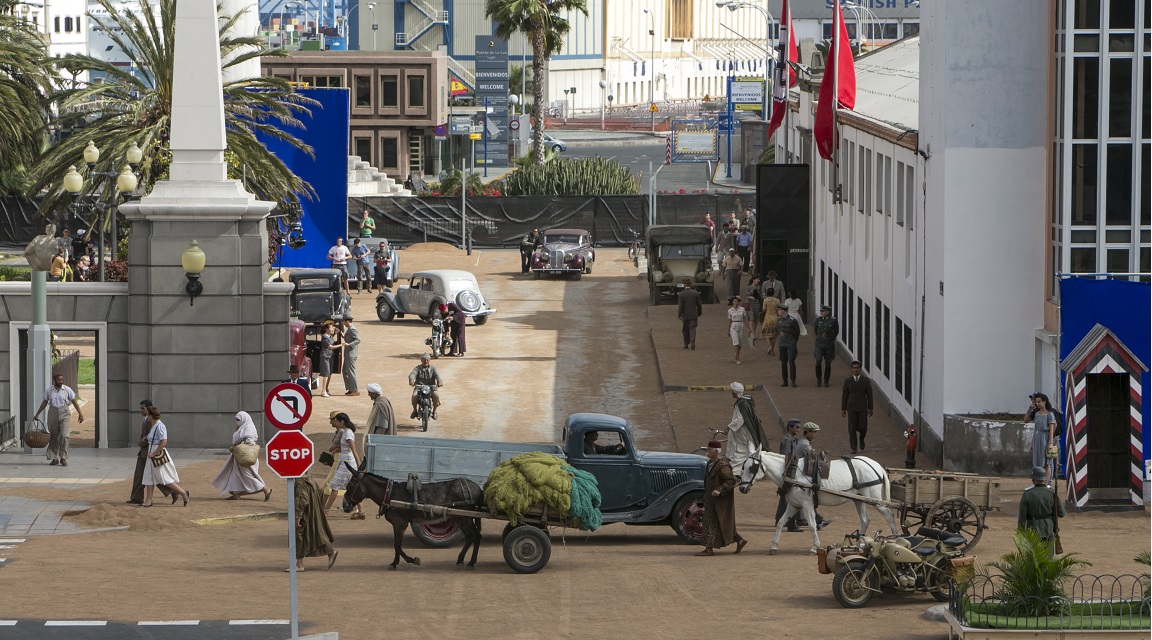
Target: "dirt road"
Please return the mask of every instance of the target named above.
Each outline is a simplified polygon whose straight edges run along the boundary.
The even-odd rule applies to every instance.
[[[591,534],[554,530],[552,562],[537,575],[516,575],[503,562],[498,543],[501,523],[488,521],[476,571],[459,571],[454,565],[456,550],[428,550],[407,536],[407,548],[422,557],[423,566],[386,571],[392,557],[390,527],[378,520],[352,521],[331,513],[340,560],[330,572],[315,558],[300,577],[300,613],[306,630],[338,630],[343,638],[586,638],[685,639],[718,634],[764,638],[944,638],[945,626],[920,617],[934,602],[929,596],[879,597],[865,610],[840,609],[830,594],[831,577],[817,574],[809,534],[784,534],[780,556],[767,556],[776,495],[771,485],[758,485],[749,495],[737,495],[738,529],[752,542],[740,556],[694,557],[667,526],[644,528],[611,525]],[[446,381],[443,410],[430,435],[486,439],[553,440],[568,413],[590,410],[622,415],[636,424],[642,448],[687,451],[700,444],[701,426],[725,423],[731,400],[721,393],[661,393],[653,342],[672,339],[667,335],[650,336],[649,310],[665,322],[669,308],[645,309],[647,289],[621,251],[601,251],[593,273],[579,281],[537,281],[520,275],[517,252],[477,251],[472,257],[444,247],[415,247],[402,252],[402,272],[425,268],[463,268],[475,272],[499,313],[484,327],[468,327],[468,355],[436,362]],[[181,468],[182,484],[194,493],[188,509],[159,505],[147,510],[126,506],[127,483],[99,485],[76,493],[43,487],[11,489],[3,492],[39,498],[81,498],[102,504],[73,520],[93,528],[129,524],[129,531],[29,539],[0,572],[0,618],[41,616],[48,606],[57,617],[121,620],[162,619],[288,618],[285,520],[197,526],[190,519],[284,510],[284,481],[269,479],[275,491],[270,502],[219,500],[208,484],[220,465],[206,463]],[[402,433],[411,433],[406,379],[430,330],[416,319],[376,322],[371,296],[351,294],[364,343],[360,355],[361,384],[380,382],[402,417]],[[1065,547],[1094,562],[1093,573],[1135,573],[1145,570],[1130,560],[1149,540],[1147,514],[1076,514],[1063,521]],[[1003,513],[993,513],[976,553],[983,562],[1007,552],[1021,481],[1007,480]],[[368,397],[347,398],[336,376],[331,399],[319,398],[308,431],[325,443],[329,411],[346,409],[358,423],[368,414]],[[708,308],[702,329],[700,358],[724,358],[719,312]],[[712,384],[726,384],[727,377],[764,378],[769,358],[752,354],[743,367],[711,375]],[[826,545],[856,527],[854,513],[848,505],[825,509],[836,522],[821,537]],[[697,374],[704,361],[677,356],[661,361],[662,375]],[[897,464],[898,442],[869,438],[883,463]]]

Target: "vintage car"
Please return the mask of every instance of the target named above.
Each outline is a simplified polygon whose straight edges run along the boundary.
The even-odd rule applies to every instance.
[[[290,337],[289,352],[290,372],[295,374],[299,379],[310,380],[312,372],[312,361],[308,354],[307,330],[308,325],[298,319],[294,318],[289,321]]]
[[[460,309],[478,325],[486,324],[490,314],[495,313],[482,293],[475,277],[472,273],[460,270],[432,270],[416,272],[412,275],[408,284],[399,286],[395,293],[388,291],[381,292],[376,299],[377,317],[383,322],[389,322],[396,318],[402,318],[407,315],[414,315],[425,321],[440,317],[439,305],[455,302]]]
[[[658,305],[666,299],[675,300],[675,296],[684,288],[683,280],[687,278],[693,280],[693,286],[700,292],[703,303],[716,303],[717,299],[714,288],[714,276],[711,258],[711,237],[708,227],[701,225],[652,225],[647,232],[648,278],[652,305]]]
[[[542,233],[541,245],[533,254],[531,260],[531,269],[538,280],[544,275],[575,275],[578,280],[582,273],[591,273],[591,268],[595,258],[595,252],[592,244],[591,235],[588,231],[579,229],[548,229]]]
[[[350,309],[350,298],[345,291],[340,279],[340,271],[335,269],[296,269],[288,275],[294,286],[290,301],[291,315],[309,325],[318,325],[328,320],[342,320]]]

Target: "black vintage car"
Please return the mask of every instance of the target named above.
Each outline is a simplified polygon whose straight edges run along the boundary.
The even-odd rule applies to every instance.
[[[340,279],[340,271],[335,269],[299,269],[291,272],[289,277],[294,286],[291,296],[291,315],[308,324],[320,324],[327,320],[342,320],[350,309],[350,298],[345,292]]]

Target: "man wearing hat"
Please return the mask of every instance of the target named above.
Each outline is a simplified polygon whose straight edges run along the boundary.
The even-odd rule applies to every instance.
[[[781,300],[785,298],[785,285],[779,280],[776,271],[769,270],[760,285],[761,293],[761,297],[765,298],[769,297],[769,290],[773,291],[773,296]]]
[[[721,269],[724,275],[725,282],[727,293],[727,299],[729,306],[734,298],[739,295],[741,278],[744,261],[738,256],[736,248],[729,248],[726,255],[721,262]]]
[[[1047,479],[1047,470],[1043,467],[1033,467],[1031,471],[1032,486],[1026,489],[1022,494],[1019,505],[1018,528],[1023,529],[1027,528],[1035,530],[1041,539],[1051,541],[1055,534],[1055,527],[1054,516],[1065,517],[1065,510],[1062,501],[1057,499],[1054,492],[1045,484]]]
[[[805,422],[802,426],[802,436],[797,442],[794,452],[796,461],[805,459],[809,457],[813,450],[813,442],[816,435],[821,429],[819,425],[813,422]],[[830,522],[822,517],[817,511],[815,515],[818,523],[816,528],[819,530],[827,526]],[[808,523],[798,520],[797,523],[801,525],[807,525]],[[820,457],[824,458],[824,451],[819,451]],[[780,489],[786,493],[786,486]]]
[[[730,462],[720,454],[721,443],[713,440],[708,442],[708,462],[706,468],[702,542],[706,549],[695,554],[697,556],[712,556],[714,549],[736,543],[735,553],[740,553],[748,542],[736,532],[734,500],[734,490],[737,484]]]
[[[840,330],[838,320],[831,316],[831,307],[827,305],[821,305],[819,317],[813,322],[813,330],[815,335],[813,352],[815,360],[815,369],[817,386],[828,387],[833,360],[835,356],[835,343]]]
[[[791,386],[796,387],[796,368],[795,361],[797,357],[797,344],[800,333],[800,326],[798,321],[793,317],[789,315],[789,307],[781,303],[777,307],[777,325],[778,337],[777,344],[781,366],[782,387],[788,387],[791,379]]]
[[[389,400],[382,395],[382,388],[377,383],[370,383],[365,387],[369,397],[373,402],[372,408],[366,422],[367,433],[391,435],[395,435],[395,421],[393,409]]]
[[[784,457],[786,470],[792,463],[794,453],[801,438],[802,424],[799,419],[789,419],[786,426],[786,435],[781,439],[780,452]],[[780,493],[774,523],[778,523],[787,508],[787,502],[784,496],[786,492]],[[790,532],[797,532],[801,530],[797,524],[800,515],[797,511],[786,524],[786,530]]]
[[[732,467],[736,469],[742,469],[745,461],[763,447],[766,440],[763,433],[761,422],[756,414],[754,401],[752,397],[744,394],[745,388],[740,382],[732,382],[729,387],[735,401],[731,420],[724,433],[728,435],[727,448],[727,458]]]

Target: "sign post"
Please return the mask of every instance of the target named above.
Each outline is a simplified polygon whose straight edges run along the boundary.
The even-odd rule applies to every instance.
[[[281,478],[287,479],[287,489],[289,536],[290,619],[292,640],[298,640],[299,634],[297,596],[296,545],[295,478],[303,477],[313,463],[313,442],[300,431],[311,412],[311,398],[293,383],[282,383],[273,388],[265,398],[265,414],[273,425],[281,430],[270,439],[265,447],[266,465]]]

